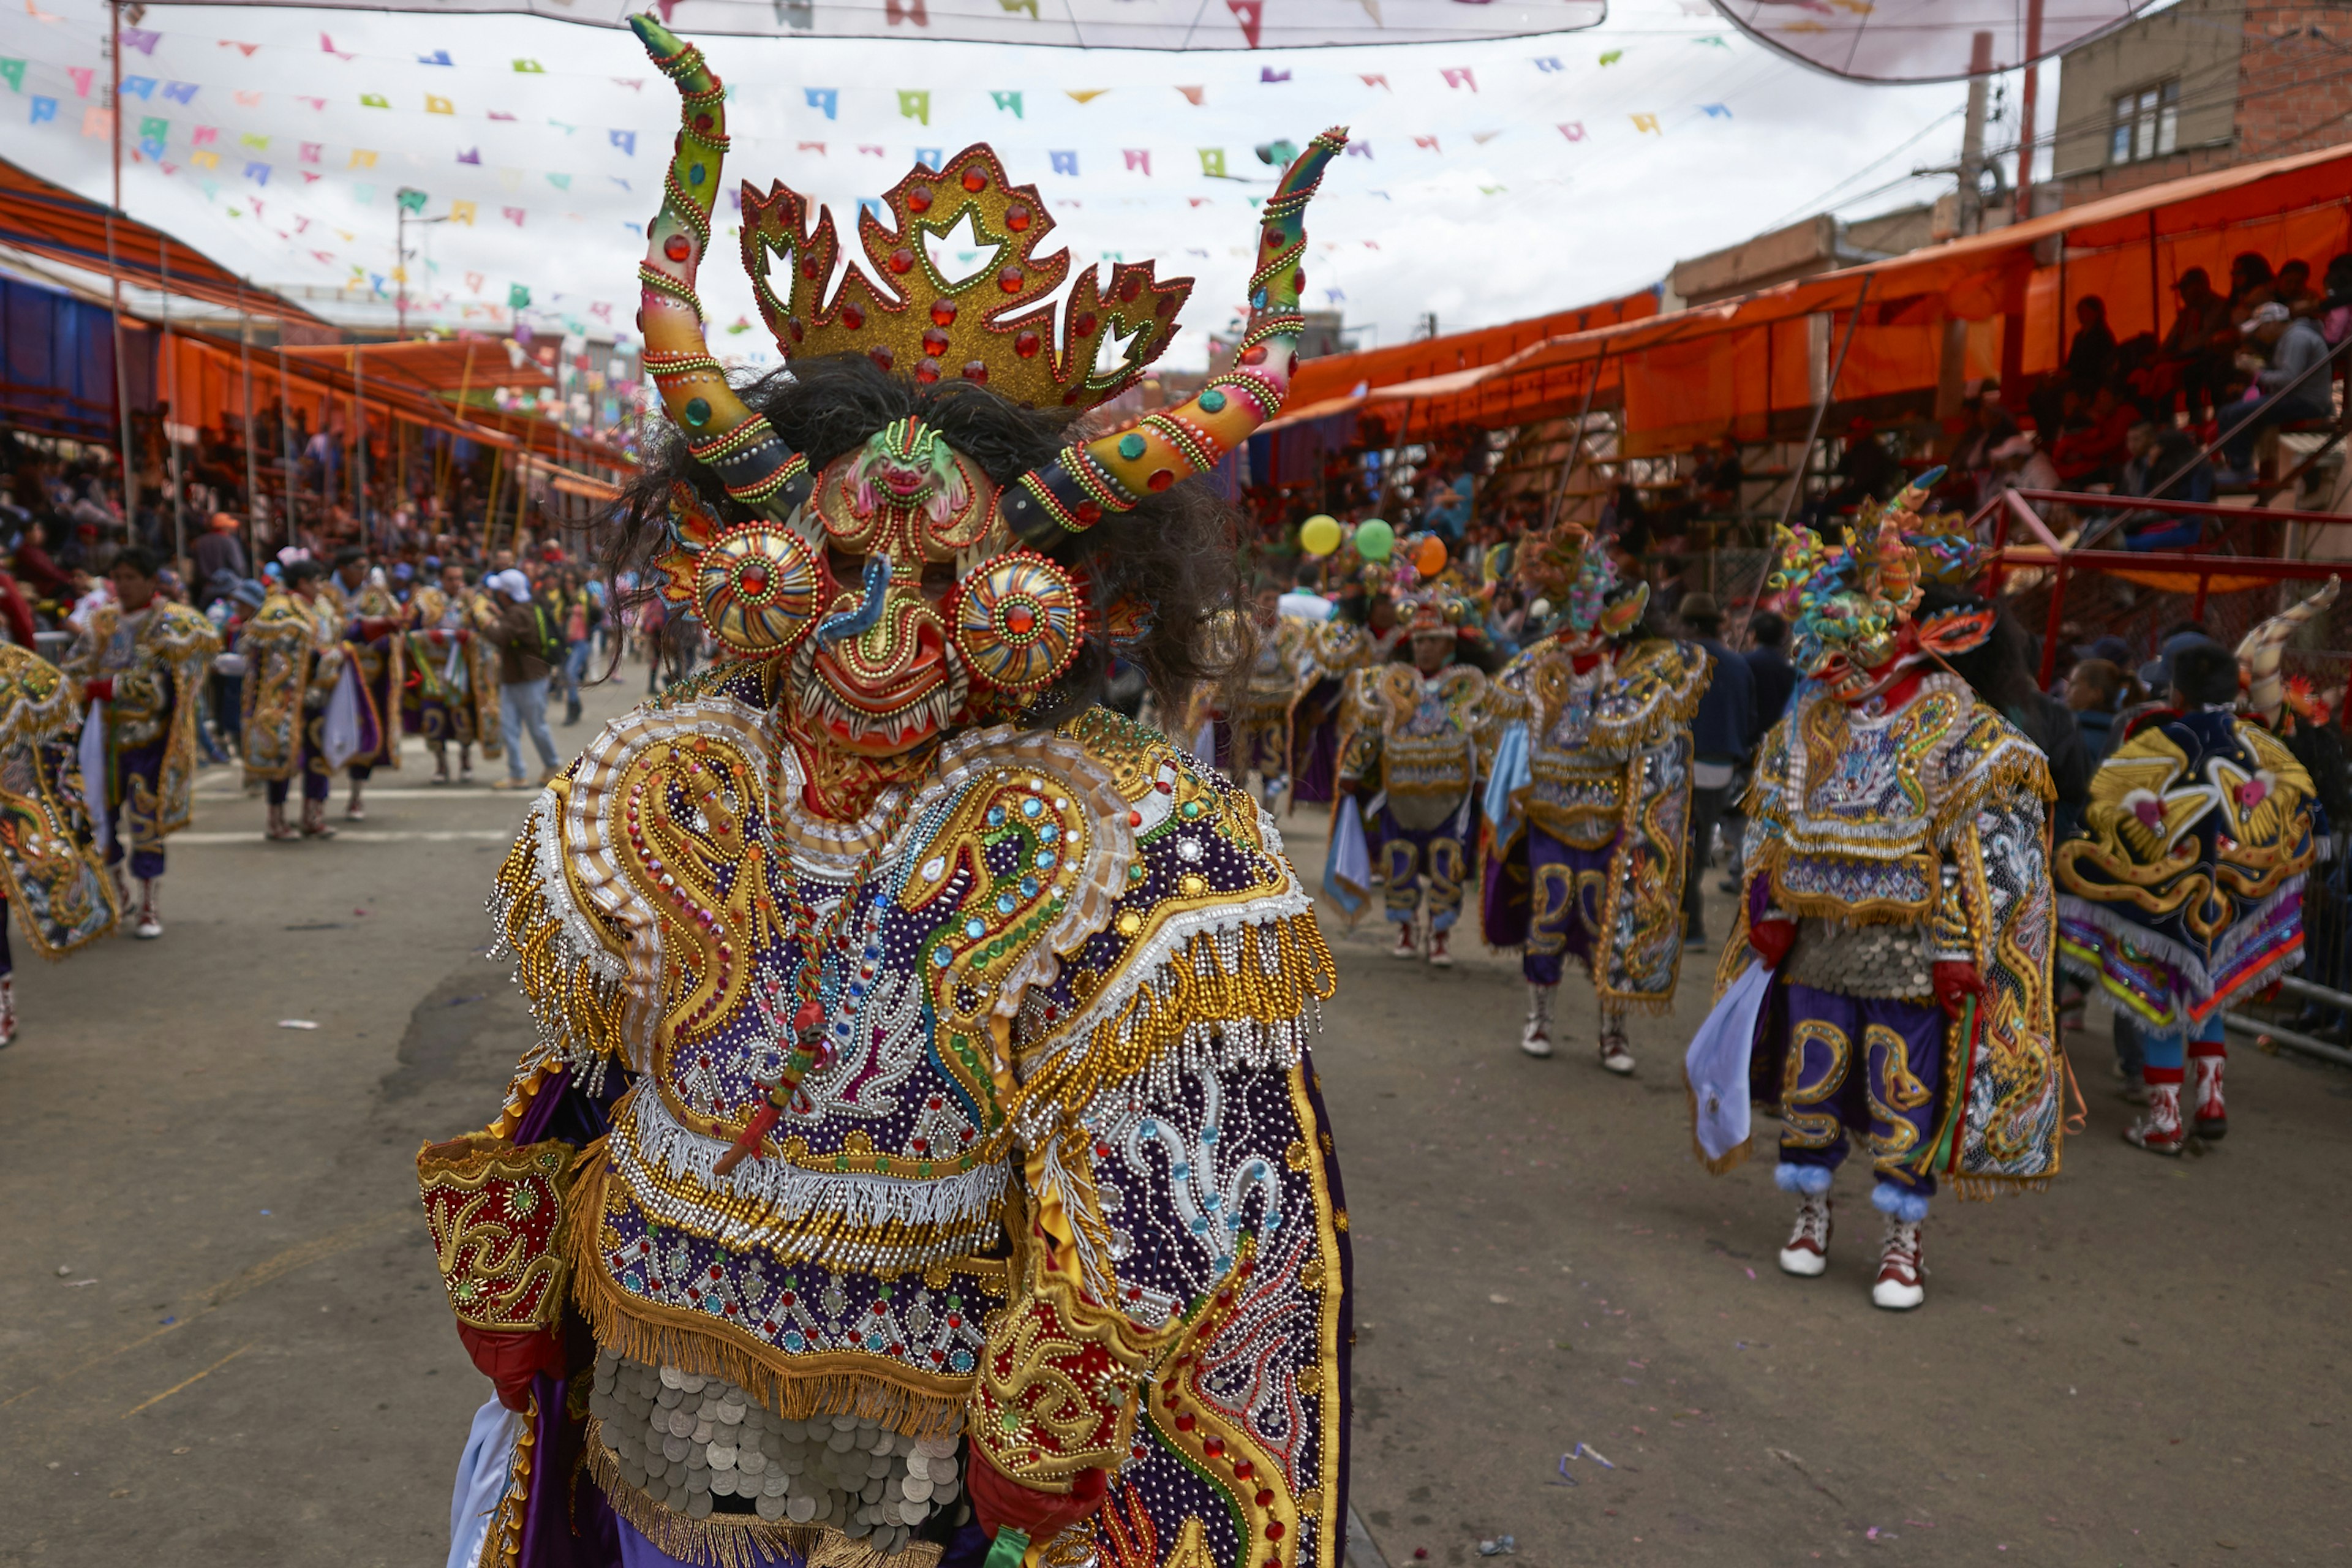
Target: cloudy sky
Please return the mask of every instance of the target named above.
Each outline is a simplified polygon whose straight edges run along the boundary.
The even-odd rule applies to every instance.
[[[732,89],[729,180],[782,181],[842,210],[894,184],[921,153],[992,141],[1017,179],[1037,183],[1078,262],[1118,254],[1200,279],[1170,363],[1195,365],[1240,303],[1255,233],[1250,199],[1272,184],[1253,147],[1346,123],[1364,151],[1336,162],[1309,216],[1308,303],[1342,309],[1372,343],[1401,342],[1428,311],[1448,331],[1573,306],[1654,284],[1677,258],[1698,254],[1957,154],[1961,87],[1863,88],[1806,71],[1743,39],[1700,0],[1617,0],[1602,26],[1580,33],[1472,44],[1250,53],[1145,54],[888,40],[705,39],[706,54]],[[527,287],[542,327],[556,318],[627,331],[640,226],[656,207],[676,100],[626,33],[532,18],[173,5],[149,8],[124,55],[126,132],[146,149],[125,163],[125,207],[266,285],[390,287],[396,190],[423,190],[431,226],[411,289],[429,301],[412,320],[502,327],[510,286]],[[47,176],[102,199],[107,192],[105,10],[92,0],[26,0],[0,23],[0,150]],[[708,268],[705,299],[715,328],[757,318],[735,268]],[[720,352],[756,360],[766,339],[759,326],[714,337]],[[1934,194],[1924,182],[1860,201],[1848,216]]]

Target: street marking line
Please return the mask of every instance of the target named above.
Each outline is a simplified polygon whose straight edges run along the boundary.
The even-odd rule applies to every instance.
[[[420,842],[511,841],[516,836],[517,829],[374,830],[342,827],[334,836],[338,841],[364,844]],[[242,832],[181,831],[170,836],[170,845],[186,847],[260,844],[269,843],[258,829]]]
[[[125,1419],[156,1405],[207,1376],[245,1353],[252,1348],[252,1342],[248,1342],[193,1376],[154,1395],[126,1412],[118,1419]]]
[[[501,791],[479,784],[464,786],[433,787],[391,787],[367,790],[364,804],[372,805],[380,800],[433,800],[528,804],[537,801],[539,791]],[[257,791],[250,795],[239,787],[194,790],[192,797],[200,802],[229,802],[263,799]]]
[[[286,1249],[243,1270],[200,1294],[205,1304],[184,1314],[178,1321],[167,1324],[122,1345],[90,1357],[53,1378],[19,1391],[0,1402],[0,1410],[68,1380],[91,1368],[147,1344],[207,1315],[231,1300],[292,1270],[358,1244],[378,1232],[410,1219],[415,1212],[404,1205]]]

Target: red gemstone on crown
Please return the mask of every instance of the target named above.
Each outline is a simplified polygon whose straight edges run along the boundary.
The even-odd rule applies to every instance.
[[[967,167],[961,177],[961,184],[966,191],[976,193],[984,189],[989,182],[986,173],[978,163]]]
[[[1039,334],[1033,330],[1024,330],[1016,333],[1013,344],[1015,353],[1024,359],[1034,358],[1038,353],[1042,345]]]
[[[1152,471],[1147,481],[1150,489],[1156,492],[1164,490],[1171,486],[1176,480],[1176,477],[1172,470],[1161,468]]]
[[[801,268],[804,277],[813,279],[820,276],[821,267],[817,257],[813,254],[804,254],[802,259]]]
[[[1071,332],[1077,337],[1092,336],[1097,325],[1097,318],[1091,312],[1082,312],[1071,321]]]
[[[787,329],[795,343],[804,341],[805,330],[803,320],[795,315],[787,317]]]
[[[761,563],[753,563],[744,568],[740,576],[740,586],[746,594],[757,596],[765,593],[769,585],[770,579],[767,568]]]
[[[1007,607],[1003,615],[1003,623],[1006,630],[1016,637],[1029,637],[1036,628],[1036,616],[1033,608],[1025,605],[1016,604]]]
[[[664,241],[664,254],[673,261],[684,261],[692,252],[691,243],[683,234],[673,234]]]
[[[954,300],[943,299],[934,302],[930,309],[930,319],[937,327],[945,328],[952,324],[958,315],[958,306]]]
[[[712,124],[711,116],[707,113],[698,113],[694,117],[693,124],[698,131],[709,131]]]
[[[911,248],[902,247],[894,250],[888,258],[888,267],[893,273],[902,275],[911,269],[914,259]]]
[[[1139,275],[1131,274],[1121,283],[1118,292],[1120,299],[1127,301],[1133,301],[1140,292],[1141,279]]]
[[[878,367],[886,371],[892,368],[895,357],[892,350],[886,345],[877,345],[869,351],[869,356]]]
[[[929,186],[918,184],[908,192],[908,205],[911,212],[919,214],[928,211],[934,202],[934,192]]]
[[[1245,365],[1257,365],[1266,359],[1266,351],[1264,344],[1256,344],[1243,352],[1239,358],[1239,363]]]
[[[861,329],[864,323],[865,316],[862,308],[853,301],[844,303],[841,311],[841,321],[845,328],[854,331]]]
[[[919,361],[914,374],[918,382],[926,384],[936,383],[940,378],[940,364],[936,358],[928,355]]]
[[[1076,515],[1081,521],[1089,524],[1098,521],[1102,515],[1102,509],[1098,504],[1091,500],[1080,502],[1076,509]]]
[[[944,353],[948,347],[949,338],[946,332],[935,327],[925,331],[921,341],[927,353],[936,355]]]
[[[1007,207],[1004,216],[1005,226],[1013,233],[1024,233],[1034,220],[1031,209],[1024,204],[1014,203]]]
[[[1020,267],[1009,265],[1000,270],[996,280],[1001,290],[1009,294],[1019,292],[1025,281],[1025,274]]]
[[[975,359],[965,363],[961,373],[963,380],[978,384],[984,384],[988,378],[988,370],[984,362]]]

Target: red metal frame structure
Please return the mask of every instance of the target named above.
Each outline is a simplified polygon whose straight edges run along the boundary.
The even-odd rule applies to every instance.
[[[2352,560],[2308,560],[2179,552],[2070,548],[2057,538],[2033,509],[2033,504],[2063,504],[2080,510],[2151,510],[2168,516],[2213,516],[2237,522],[2277,522],[2334,527],[2352,526],[2352,515],[2146,499],[2099,494],[2018,489],[2006,491],[1985,504],[1970,518],[1970,527],[1982,536],[1989,521],[1994,558],[1989,572],[1988,590],[1997,592],[2005,571],[2029,565],[2050,572],[2052,595],[2043,638],[2039,681],[2045,689],[2053,677],[2068,579],[2078,572],[2166,573],[2195,577],[2197,587],[2191,618],[2202,619],[2210,583],[2215,577],[2323,581],[2332,575],[2352,575]],[[2028,545],[2009,542],[2012,521],[2033,539]],[[2352,703],[2347,703],[2347,721],[2352,722]]]

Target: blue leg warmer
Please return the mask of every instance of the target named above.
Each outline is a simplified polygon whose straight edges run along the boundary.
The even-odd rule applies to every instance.
[[[1881,1181],[1874,1185],[1872,1194],[1872,1205],[1881,1212],[1906,1223],[1919,1223],[1928,1215],[1930,1197],[1889,1182]]]
[[[1782,1162],[1775,1166],[1775,1184],[1780,1191],[1811,1195],[1818,1195],[1829,1192],[1833,1180],[1834,1171],[1827,1167]]]

